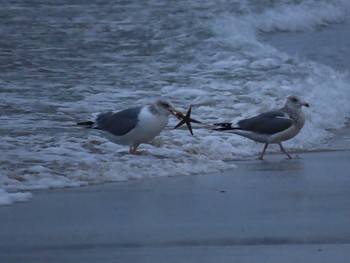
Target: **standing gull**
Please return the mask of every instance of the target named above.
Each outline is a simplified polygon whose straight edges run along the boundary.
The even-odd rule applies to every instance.
[[[161,132],[166,126],[168,122],[168,117],[170,113],[177,117],[183,114],[174,108],[169,102],[163,100],[159,100],[152,104],[141,107],[133,107],[117,112],[107,112],[98,115],[95,121],[89,121],[77,123],[78,124],[90,128],[106,131],[115,136],[113,141],[119,144],[129,146],[130,153],[137,154],[137,147],[142,143],[147,143]]]
[[[232,123],[219,123],[213,124],[221,127],[213,130],[221,131],[228,130],[234,133],[245,137],[260,143],[265,143],[265,145],[259,159],[263,160],[265,152],[269,144],[274,143],[279,144],[281,151],[287,155],[289,159],[293,159],[284,149],[281,142],[291,139],[298,134],[304,125],[305,119],[302,110],[302,106],[309,107],[309,104],[303,101],[299,98],[295,96],[288,96],[285,105],[280,109],[266,112],[251,118],[240,120],[236,125],[232,125]]]

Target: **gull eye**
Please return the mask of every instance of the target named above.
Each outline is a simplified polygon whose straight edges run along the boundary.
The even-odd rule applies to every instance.
[[[171,106],[166,102],[161,101],[160,103],[162,107],[167,108],[169,108]]]
[[[299,101],[298,100],[296,97],[292,97],[291,100],[294,104],[295,103]]]

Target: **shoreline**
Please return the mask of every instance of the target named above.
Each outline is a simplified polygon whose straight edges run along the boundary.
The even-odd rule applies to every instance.
[[[350,151],[335,151],[331,152],[302,153],[299,159],[286,160],[283,155],[268,155],[266,161],[250,160],[240,161],[236,170],[193,176],[159,177],[84,187],[42,190],[36,191],[33,201],[0,208],[0,225],[2,234],[0,238],[0,257],[6,262],[59,262],[230,262],[280,262],[280,255],[287,255],[287,262],[345,262],[350,260],[350,226],[347,221],[350,216],[350,179],[347,174],[350,167]]]
[[[163,176],[159,177],[153,176],[154,177],[135,178],[131,178],[127,180],[119,181],[113,181],[98,183],[93,182],[85,185],[76,186],[54,187],[39,189],[12,190],[6,190],[10,194],[27,194],[25,193],[32,194],[35,199],[35,193],[39,192],[44,192],[58,190],[73,189],[86,188],[98,186],[104,186],[112,184],[117,184],[131,182],[136,181],[140,181],[156,179],[160,179],[165,180],[168,178],[186,177],[197,176],[216,176],[216,174],[228,173],[232,171],[234,172],[237,169],[220,171],[213,173],[200,174],[188,175],[183,175]],[[254,156],[238,158],[228,159],[224,162],[237,162],[238,164],[242,163],[247,162],[257,161],[262,163],[271,161],[275,161],[280,157],[281,161],[289,161],[284,155],[278,152],[271,152],[266,154],[264,160],[260,160]],[[287,152],[294,156],[292,160],[296,160],[301,159],[299,155],[317,153],[322,153],[345,152],[350,152],[350,149],[346,148],[342,149],[325,149],[307,150],[309,151],[301,150],[291,150]],[[32,199],[23,198],[23,201],[17,201],[11,204],[7,205],[0,205],[0,210],[2,206],[3,207],[15,205],[32,201]],[[270,161],[268,157],[270,157]]]

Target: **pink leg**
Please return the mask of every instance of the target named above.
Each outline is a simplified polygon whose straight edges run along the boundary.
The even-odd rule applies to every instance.
[[[138,145],[136,146],[130,146],[129,150],[130,154],[139,155],[144,153],[144,151],[137,151],[137,149]]]
[[[264,160],[263,157],[268,146],[268,143],[266,143],[261,154],[258,159],[260,160]]]
[[[280,147],[281,151],[287,155],[289,159],[294,159],[286,152],[281,143],[278,143]]]

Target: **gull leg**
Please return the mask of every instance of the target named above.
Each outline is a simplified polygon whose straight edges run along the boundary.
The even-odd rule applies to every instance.
[[[136,146],[130,146],[129,150],[130,154],[139,155],[146,153],[146,151],[137,151],[137,149],[138,145]]]
[[[130,154],[136,154],[136,147],[130,146],[129,151]]]
[[[288,159],[294,159],[286,152],[281,143],[278,143],[278,144],[280,147],[281,151],[287,155],[288,157]]]
[[[268,143],[266,143],[261,154],[258,159],[260,160],[264,160],[263,157],[268,146]]]

